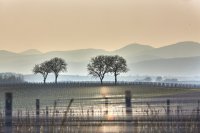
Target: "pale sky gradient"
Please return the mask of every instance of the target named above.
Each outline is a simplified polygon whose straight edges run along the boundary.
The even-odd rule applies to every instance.
[[[37,49],[44,52],[54,50],[66,50],[88,48],[97,48],[109,50],[117,49],[131,43],[137,43],[148,44],[157,47],[181,41],[195,41],[200,42],[200,0],[0,0],[0,49],[9,50],[17,52],[29,49]]]

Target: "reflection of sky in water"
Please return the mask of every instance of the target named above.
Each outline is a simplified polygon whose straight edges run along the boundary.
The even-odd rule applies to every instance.
[[[123,130],[121,128],[123,127],[117,126],[109,126],[111,127],[106,126],[102,126],[100,129],[100,132],[105,133],[112,133],[116,132],[116,133],[120,131],[121,130]]]
[[[102,87],[100,90],[100,94],[105,97],[106,96],[110,95],[109,94],[109,88],[105,87]]]
[[[34,114],[35,108],[35,99],[38,98],[40,99],[41,106],[41,113],[42,115],[45,111],[46,106],[48,106],[50,115],[51,115],[53,108],[54,100],[59,99],[56,106],[57,114],[60,116],[62,116],[71,98],[75,98],[71,108],[69,109],[73,110],[68,114],[70,115],[88,117],[102,117],[109,120],[118,119],[126,115],[125,98],[124,94],[126,90],[132,89],[128,87],[125,90],[121,87],[112,87],[108,86],[104,87],[98,86],[100,87],[86,87],[88,88],[71,87],[63,89],[64,88],[54,88],[50,89],[46,88],[37,90],[37,87],[35,90],[31,89],[26,90],[22,89],[15,90],[9,89],[1,90],[4,91],[10,91],[12,90],[14,94],[13,103],[13,109],[17,112],[12,113],[16,115],[18,110],[23,110],[24,114],[26,113],[26,110],[28,110]],[[161,98],[138,98],[136,99],[132,98],[132,115],[135,116],[160,115],[166,115],[166,103],[167,97],[165,98],[159,97]],[[171,110],[170,114],[175,115],[178,113],[181,115],[196,113],[197,105],[198,107],[197,99],[193,99],[189,97],[190,98],[171,98],[170,110]],[[1,96],[1,110],[3,110],[4,104],[3,100],[4,96]],[[178,107],[179,112],[177,110]]]

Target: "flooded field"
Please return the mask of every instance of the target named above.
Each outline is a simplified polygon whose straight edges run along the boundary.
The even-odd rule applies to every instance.
[[[122,97],[122,101],[126,90],[130,90],[132,94],[132,100],[136,101],[142,99],[140,100],[144,100],[147,98],[160,98],[164,100],[166,100],[169,96],[171,99],[178,98],[197,98],[199,97],[200,89],[196,88],[187,88],[165,87],[157,87],[146,85],[121,85],[117,86],[111,85],[100,86],[100,85],[87,86],[82,85],[78,86],[79,85],[72,86],[68,85],[64,86],[51,86],[45,85],[47,86],[39,85],[39,87],[36,83],[36,85],[16,85],[12,86],[12,85],[0,87],[0,109],[4,109],[4,104],[5,92],[9,92],[13,93],[13,108],[16,109],[26,109],[31,110],[35,108],[35,101],[36,99],[40,99],[41,108],[42,107],[46,108],[46,106],[53,106],[55,100],[71,99],[92,98],[117,97]]]
[[[199,133],[199,123],[200,117],[199,113],[200,109],[200,89],[196,88],[163,87],[146,85],[120,85],[116,86],[112,85],[99,86],[101,85],[81,86],[54,86],[42,85],[38,86],[30,85],[25,85],[21,86],[17,85],[15,86],[4,86],[0,88],[1,90],[0,97],[1,101],[0,126],[1,132],[4,132],[5,122],[5,93],[11,92],[13,96],[12,129],[15,132],[35,132],[46,133],[52,131],[55,133],[65,132],[80,133],[154,133]],[[37,99],[39,105],[36,109],[36,99]]]

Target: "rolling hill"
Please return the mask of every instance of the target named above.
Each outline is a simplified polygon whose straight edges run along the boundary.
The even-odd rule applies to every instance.
[[[146,54],[151,55],[158,56],[162,58],[172,58],[185,57],[189,57],[200,56],[200,43],[189,41],[185,41],[187,42],[181,42],[174,44],[159,48],[154,49],[147,51],[142,52],[140,53],[141,55]]]
[[[43,53],[36,49],[30,49],[25,51],[24,51],[18,54],[27,55],[34,55],[41,54]]]
[[[131,72],[129,73],[136,74],[140,74],[146,75],[144,74],[152,75],[156,75],[175,76],[195,76],[200,75],[200,56],[196,57],[191,57],[179,58],[175,58],[161,59],[144,61],[136,63],[130,64],[129,67],[131,68]]]
[[[25,51],[21,53],[16,53],[3,50],[0,50],[0,59],[1,63],[0,68],[0,72],[11,72],[27,74],[32,74],[32,67],[36,64],[40,63],[53,57],[60,57],[65,59],[68,64],[68,70],[67,74],[72,75],[87,75],[87,71],[86,67],[91,57],[98,55],[115,55],[115,54],[123,56],[127,60],[130,71],[126,74],[129,75],[139,74],[154,75],[185,75],[183,76],[192,75],[199,75],[200,73],[199,68],[200,70],[200,45],[199,43],[187,41],[188,42],[181,42],[163,47],[159,48],[154,48],[150,46],[146,45],[134,44],[130,44],[124,47],[114,51],[107,51],[100,49],[85,49],[66,51],[53,51],[45,53],[41,53],[40,51],[33,49]]]

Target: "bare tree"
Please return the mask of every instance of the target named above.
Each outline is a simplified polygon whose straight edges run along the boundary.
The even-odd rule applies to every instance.
[[[107,58],[109,57],[104,55],[100,55],[98,56],[97,56],[91,59],[89,65],[88,63],[87,67],[89,74],[93,76],[94,77],[98,77],[100,80],[101,84],[103,84],[103,80],[105,76],[105,74],[109,72],[110,64],[111,66],[110,62],[111,64],[110,58]]]
[[[157,76],[159,77],[156,77],[156,82],[161,82],[163,80],[161,76]]]
[[[115,84],[117,84],[117,76],[121,74],[119,73],[124,73],[128,71],[126,60],[122,57],[117,55],[113,56],[108,57],[112,59],[110,59],[111,61],[111,65],[109,71],[110,72],[114,74],[115,80]]]
[[[23,83],[24,82],[24,78],[23,75],[19,74],[11,73],[0,73],[0,84],[3,83]]]
[[[147,82],[151,82],[152,80],[152,78],[148,76],[144,78],[144,81]]]
[[[50,67],[55,76],[55,83],[57,83],[57,80],[60,72],[63,72],[67,70],[67,64],[64,59],[56,57],[54,58],[49,61],[50,65]]]
[[[46,61],[40,64],[35,65],[34,69],[33,67],[33,72],[34,74],[38,74],[38,73],[42,74],[43,78],[44,85],[46,82],[46,80],[49,73],[51,73],[50,62],[48,61]]]

